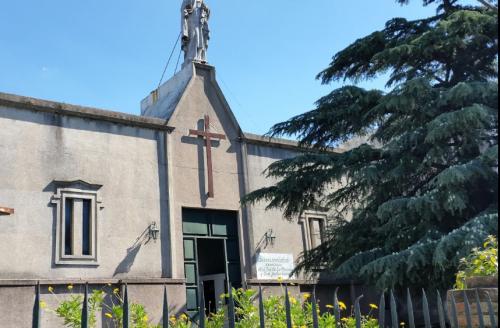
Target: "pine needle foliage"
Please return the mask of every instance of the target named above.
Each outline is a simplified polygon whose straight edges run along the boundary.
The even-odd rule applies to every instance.
[[[317,248],[303,254],[297,270],[312,273],[327,270],[341,277],[360,278],[383,289],[403,286],[450,287],[461,259],[488,236],[498,234],[498,10],[494,1],[478,1],[477,5],[463,4],[458,0],[425,0],[423,5],[436,4],[438,8],[435,16],[412,21],[401,18],[391,19],[383,29],[358,40],[334,56],[330,65],[317,76],[322,82],[349,81],[354,83],[335,90],[318,101],[315,109],[276,125],[268,132],[272,136],[293,136],[299,139],[304,153],[298,157],[275,162],[266,171],[266,175],[279,182],[271,186],[252,192],[242,200],[247,204],[265,201],[270,209],[281,209],[287,219],[297,218],[307,209],[329,209],[337,218],[329,229],[327,241]],[[388,74],[387,90],[366,90],[355,85],[360,81],[379,77]],[[369,141],[343,152],[331,151],[340,144],[362,137]],[[409,1],[397,0],[403,5]]]

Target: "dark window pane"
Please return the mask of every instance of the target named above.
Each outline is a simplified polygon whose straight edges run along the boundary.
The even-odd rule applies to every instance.
[[[238,228],[237,215],[235,212],[217,211],[212,212],[212,231],[214,236],[224,236],[236,237],[238,234]]]
[[[67,198],[65,200],[65,221],[64,242],[65,250],[64,254],[67,255],[73,255],[72,245],[73,217],[73,199]]]
[[[238,288],[241,284],[241,275],[240,264],[238,263],[229,263],[228,265],[229,275],[229,279],[231,283],[234,287],[238,286]]]
[[[228,240],[226,241],[227,249],[227,253],[228,261],[232,261],[239,262],[240,258],[239,249],[238,240]]]
[[[189,284],[195,285],[197,284],[197,280],[196,265],[194,264],[186,263],[185,265],[185,269],[186,283]]]
[[[202,217],[201,219],[195,218],[191,218],[187,220],[184,220],[183,225],[183,230],[184,234],[195,235],[208,235],[208,225],[206,221]]]
[[[83,226],[82,233],[83,231],[82,242],[82,254],[85,255],[91,255],[91,234],[90,236],[91,228],[91,201],[87,199],[83,200],[82,218]]]
[[[195,245],[194,240],[190,239],[185,239],[184,242],[184,259],[187,260],[194,260],[195,258]]]
[[[188,311],[198,310],[198,297],[197,288],[187,288],[186,291],[186,306]]]
[[[198,210],[190,209],[185,209],[185,207],[182,211],[183,223],[183,230],[184,234],[195,235],[208,235],[209,231],[208,227],[209,219],[206,212]]]

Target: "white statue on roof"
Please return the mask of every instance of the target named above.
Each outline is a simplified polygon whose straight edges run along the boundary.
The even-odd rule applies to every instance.
[[[194,61],[203,63],[207,63],[207,55],[208,44],[210,37],[208,22],[210,15],[210,10],[206,5],[203,0],[184,0],[182,6],[182,49],[184,52],[184,65]]]

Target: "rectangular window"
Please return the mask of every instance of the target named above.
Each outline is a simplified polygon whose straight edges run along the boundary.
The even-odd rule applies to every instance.
[[[323,241],[324,238],[325,220],[320,218],[310,218],[310,229],[311,247],[314,248],[320,246]]]
[[[326,214],[316,212],[312,213],[306,213],[304,217],[299,220],[302,225],[302,234],[303,240],[304,250],[309,251],[320,246],[327,238],[328,219]]]
[[[65,251],[65,255],[73,255],[73,199],[69,198],[66,198],[65,203],[65,232],[64,230],[65,242],[64,247]]]
[[[68,265],[99,266],[98,258],[99,254],[98,239],[99,211],[103,209],[102,202],[97,191],[103,186],[90,184],[80,180],[74,181],[56,181],[57,188],[51,202],[57,206],[57,219],[55,247],[55,252],[56,256],[54,261],[56,265]]]

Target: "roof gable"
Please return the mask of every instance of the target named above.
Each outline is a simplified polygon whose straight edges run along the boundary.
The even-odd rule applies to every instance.
[[[190,93],[190,90],[193,86],[194,79],[198,76],[205,76],[204,88],[211,88],[221,105],[225,115],[227,115],[231,123],[239,136],[243,136],[242,131],[221,89],[216,80],[215,73],[215,68],[211,66],[197,63],[193,63],[190,65],[186,65],[182,70],[169,80],[163,84],[160,88],[153,92],[141,102],[141,113],[145,116],[151,116],[161,118],[167,120],[171,124],[179,109],[186,106],[181,106]]]

